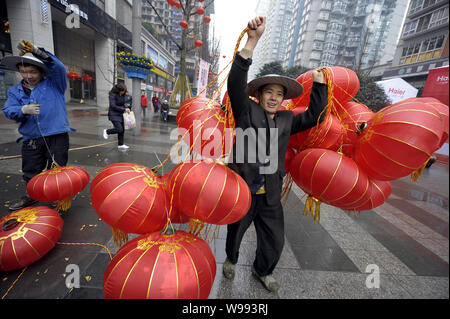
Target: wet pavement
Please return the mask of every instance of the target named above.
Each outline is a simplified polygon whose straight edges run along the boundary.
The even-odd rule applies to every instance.
[[[305,194],[294,185],[285,207],[285,248],[274,275],[282,285],[277,294],[266,291],[255,277],[250,274],[256,247],[256,234],[252,225],[244,237],[234,280],[223,278],[222,271],[225,254],[226,225],[218,227],[218,237],[209,242],[217,263],[217,274],[209,299],[266,299],[329,298],[334,299],[409,298],[449,298],[449,174],[448,165],[437,162],[423,173],[416,184],[407,177],[392,182],[393,193],[384,205],[356,216],[322,203],[320,224],[314,223],[311,217],[302,216]],[[73,299],[103,299],[103,274],[110,260],[107,250],[95,244],[105,245],[114,255],[119,247],[114,244],[110,227],[100,219],[90,204],[89,185],[75,199],[70,210],[61,214],[65,224],[62,235],[55,247],[40,260],[26,268],[8,272],[0,272],[0,298]],[[69,165],[80,166],[89,173],[92,180],[101,169],[110,164],[120,162],[131,162],[152,167],[167,157],[171,146],[178,142],[170,139],[170,131],[176,127],[175,122],[163,123],[160,117],[149,110],[142,124],[142,136],[134,136],[127,131],[124,142],[131,147],[127,152],[118,151],[116,138],[112,136],[106,141],[101,137],[102,129],[112,127],[104,112],[100,112],[94,107],[68,106],[71,126],[78,130],[70,135]],[[14,142],[19,137],[16,124],[0,114],[0,217],[8,213],[7,205],[25,194],[25,186],[21,174],[20,146]],[[80,268],[80,288],[67,289],[66,278],[71,272],[67,266],[74,264]],[[367,288],[366,283],[373,270],[375,264],[380,273],[379,288]],[[168,172],[174,165],[169,160],[163,171]],[[175,225],[179,229],[186,229],[187,225]]]

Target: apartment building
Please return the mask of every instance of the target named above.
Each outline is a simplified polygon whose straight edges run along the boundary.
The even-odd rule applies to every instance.
[[[383,79],[388,79],[398,77],[402,78],[420,90],[423,88],[429,72],[432,69],[449,65],[449,2],[446,0],[411,0],[399,42],[394,57],[391,67],[386,70],[383,75]]]

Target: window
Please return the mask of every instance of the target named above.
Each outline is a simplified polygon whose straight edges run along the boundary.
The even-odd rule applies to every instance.
[[[415,33],[416,28],[418,23],[418,20],[415,20],[405,25],[404,29],[403,34],[404,37],[409,35]]]
[[[449,7],[445,7],[432,13],[431,20],[429,26],[429,28],[431,28],[445,23],[448,22],[449,16]]]
[[[327,28],[328,23],[323,21],[319,21],[317,24],[316,29],[321,30],[326,30]]]
[[[420,32],[427,29],[431,19],[431,15],[433,14],[429,14],[420,18],[417,27],[416,32]]]
[[[315,34],[315,39],[318,40],[324,40],[325,38],[325,32],[321,31],[317,31]]]
[[[322,10],[319,14],[319,19],[328,20],[329,18],[329,12],[323,11]]]
[[[410,5],[410,9],[409,14],[412,14],[420,10],[421,10],[422,6],[423,6],[424,0],[412,0]]]
[[[318,42],[317,41],[313,42],[313,46],[312,44],[313,49],[318,50],[322,50],[323,48],[323,42]]]
[[[313,51],[311,54],[310,58],[312,59],[319,60],[320,60],[321,56],[321,53],[317,51]]]

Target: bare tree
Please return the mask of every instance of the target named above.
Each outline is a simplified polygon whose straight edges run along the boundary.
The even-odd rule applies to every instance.
[[[196,47],[194,39],[199,37],[199,27],[193,23],[193,16],[197,15],[198,4],[199,2],[195,0],[182,0],[178,1],[180,10],[182,11],[182,18],[181,20],[186,22],[189,28],[182,28],[181,33],[181,39],[178,41],[174,36],[165,22],[158,9],[153,4],[151,0],[146,0],[156,14],[164,28],[165,32],[170,40],[178,49],[180,53],[180,70],[170,102],[170,106],[174,108],[178,107],[176,100],[176,94],[178,93],[181,99],[181,103],[185,100],[190,97],[191,93],[187,76],[186,61],[187,53],[197,48]],[[211,5],[215,0],[209,0],[204,3],[203,9],[205,9]]]

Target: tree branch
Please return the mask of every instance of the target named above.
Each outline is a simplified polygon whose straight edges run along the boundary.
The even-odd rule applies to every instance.
[[[165,29],[166,33],[169,37],[172,42],[177,46],[179,50],[182,50],[182,46],[178,43],[172,35],[168,27],[164,22],[164,21],[157,10],[153,5],[150,0],[146,0],[146,1],[152,8],[158,17],[162,24]]]

